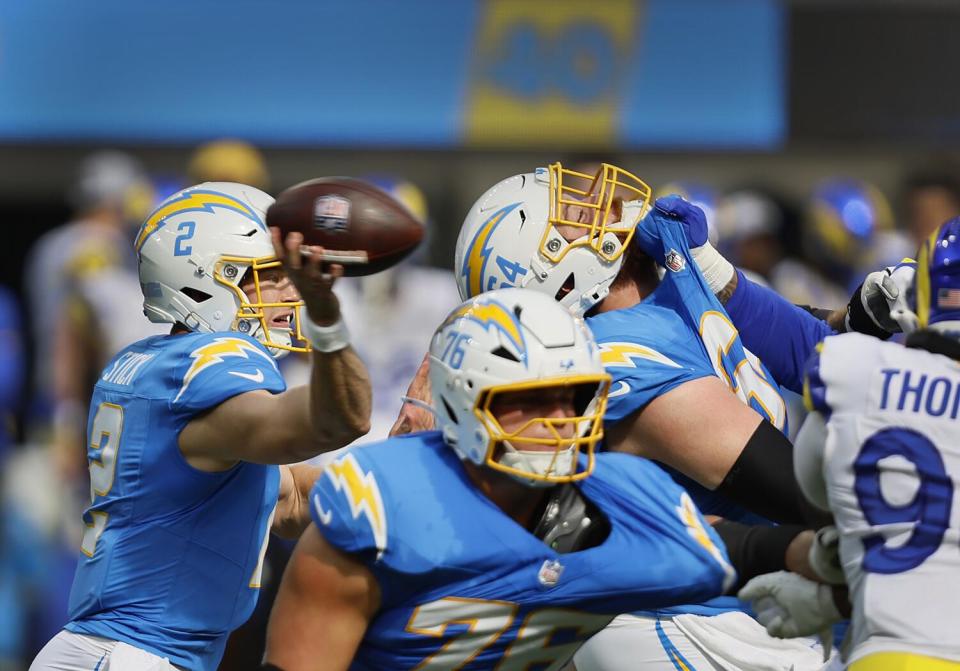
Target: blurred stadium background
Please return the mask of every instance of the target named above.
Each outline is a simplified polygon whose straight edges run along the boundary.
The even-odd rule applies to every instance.
[[[302,180],[323,175],[364,176],[391,190],[430,224],[429,242],[414,260],[387,277],[343,287],[350,326],[373,372],[377,410],[374,432],[385,432],[435,322],[457,300],[449,272],[454,242],[466,209],[486,187],[503,177],[560,159],[568,164],[618,163],[645,179],[658,194],[678,191],[706,207],[722,249],[795,301],[838,306],[861,272],[910,252],[924,233],[960,211],[960,91],[953,47],[960,30],[960,5],[952,0],[551,0],[320,0],[198,0],[157,3],[4,0],[0,5],[0,218],[7,241],[0,246],[0,457],[3,461],[3,516],[0,529],[0,669],[21,669],[63,622],[87,487],[82,434],[86,399],[99,362],[150,326],[137,323],[139,292],[129,240],[141,215],[157,199],[199,179],[233,179],[263,186],[273,193]],[[256,616],[229,649],[223,669],[257,668],[262,626],[288,546],[271,544],[272,573]]]

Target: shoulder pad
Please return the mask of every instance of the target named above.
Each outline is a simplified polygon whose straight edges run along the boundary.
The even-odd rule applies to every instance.
[[[183,343],[174,377],[171,404],[174,408],[196,412],[215,406],[231,397],[244,392],[262,389],[276,393],[285,389],[285,384],[274,359],[261,344],[251,337],[237,333],[217,333],[177,336],[190,339]]]
[[[352,449],[348,451],[343,456],[326,465],[311,492],[311,514],[318,528],[328,541],[341,550],[354,553],[375,550],[378,560],[387,549],[387,517],[383,499],[374,468],[365,468]]]

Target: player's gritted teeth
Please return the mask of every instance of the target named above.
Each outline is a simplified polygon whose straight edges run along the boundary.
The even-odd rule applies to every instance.
[[[273,317],[270,321],[271,326],[275,328],[280,328],[289,329],[292,327],[293,313],[292,311],[286,311]]]

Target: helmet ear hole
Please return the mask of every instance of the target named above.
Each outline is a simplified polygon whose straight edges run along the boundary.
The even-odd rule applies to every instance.
[[[516,362],[520,362],[516,355],[511,352],[502,346],[501,346],[491,351],[492,355],[496,356]]]
[[[182,287],[179,291],[197,303],[201,303],[213,297],[209,294],[200,290],[190,287]]]
[[[576,287],[575,277],[574,273],[570,273],[555,295],[553,299],[559,302],[571,292]]]
[[[453,422],[459,424],[459,421],[456,413],[445,397],[441,396],[441,400],[444,406],[446,412]]]

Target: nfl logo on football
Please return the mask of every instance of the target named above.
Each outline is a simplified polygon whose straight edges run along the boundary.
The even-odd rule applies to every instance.
[[[674,272],[678,272],[684,269],[685,265],[685,260],[676,250],[672,249],[667,253],[665,260],[665,264],[668,269]]]
[[[351,204],[349,200],[340,196],[330,195],[317,198],[314,204],[314,224],[315,228],[328,231],[346,231],[349,217]]]
[[[541,585],[549,588],[554,586],[558,583],[564,568],[560,562],[556,560],[548,560],[544,561],[538,573],[538,579]]]

